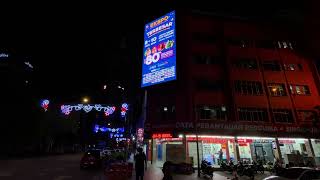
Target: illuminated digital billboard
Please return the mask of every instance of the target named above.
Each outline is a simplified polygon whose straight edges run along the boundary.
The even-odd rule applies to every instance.
[[[145,25],[144,40],[143,58],[142,73],[142,81],[141,86],[144,87],[165,82],[175,80],[176,78],[176,50],[175,27],[175,12],[173,11],[159,18],[152,22]]]

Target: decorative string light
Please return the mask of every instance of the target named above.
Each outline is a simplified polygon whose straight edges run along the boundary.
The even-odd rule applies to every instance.
[[[123,116],[125,116],[128,109],[128,104],[127,103],[123,103],[121,107],[121,116],[125,117]]]
[[[93,109],[97,111],[104,111],[104,112],[106,116],[113,114],[116,109],[116,107],[112,106],[113,107],[107,106],[103,106],[99,104],[91,105],[83,104],[80,104],[76,105],[62,105],[61,108],[61,112],[66,115],[69,115],[73,110],[76,111],[84,110],[87,113],[92,111]]]
[[[45,99],[41,101],[41,107],[46,111],[47,111],[50,101],[46,99]]]

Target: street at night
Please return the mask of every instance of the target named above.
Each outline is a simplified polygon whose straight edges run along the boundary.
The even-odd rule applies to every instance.
[[[320,3],[316,0],[294,2],[289,0],[247,1],[185,1],[163,0],[124,2],[115,3],[111,0],[105,4],[89,3],[40,4],[27,6],[1,6],[3,11],[0,38],[0,180],[179,180],[222,179],[245,180],[320,179],[320,10]]]
[[[5,180],[18,180],[16,179],[33,180],[39,179],[44,180],[59,180],[68,179],[91,180],[98,180],[102,179],[103,175],[102,171],[96,170],[92,170],[84,171],[80,170],[79,164],[82,154],[68,154],[62,155],[45,157],[27,158],[23,159],[11,160],[4,160],[0,162],[0,179]]]
[[[83,154],[69,154],[67,155],[63,155],[47,157],[31,158],[21,159],[17,160],[13,160],[1,161],[0,166],[0,180],[16,180],[20,179],[27,180],[69,180],[73,179],[82,180],[108,180],[101,169],[99,170],[80,170],[79,165],[79,160]],[[163,176],[161,169],[150,164],[147,171],[146,170],[145,180],[161,180]],[[230,173],[216,172],[214,174],[214,179],[219,180],[231,179],[232,175]],[[192,175],[175,175],[174,178],[176,180],[198,180],[203,178],[197,178],[196,174]],[[260,175],[259,179],[268,175]],[[135,180],[134,173],[131,179]],[[248,179],[247,177],[243,177],[242,180]]]

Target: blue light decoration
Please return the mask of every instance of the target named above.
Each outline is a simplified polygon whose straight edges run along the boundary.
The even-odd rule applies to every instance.
[[[104,126],[100,127],[99,125],[95,125],[94,129],[94,133],[95,131],[96,133],[100,130],[102,132],[107,132],[108,131],[107,127],[102,127]]]
[[[45,99],[41,101],[41,106],[46,112],[48,109],[50,101],[46,99]]]
[[[94,132],[96,132],[96,133],[100,130],[102,132],[110,132],[111,135],[111,133],[115,134],[124,133],[124,130],[126,129],[122,128],[108,128],[105,126],[95,125],[94,128]]]
[[[142,74],[142,78],[141,87],[144,87],[165,82],[169,81],[176,80],[176,54],[175,21],[175,11],[173,11],[161,17],[152,22],[145,25],[144,40],[144,47],[143,51],[144,53],[143,57]]]
[[[66,115],[69,115],[73,110],[78,111],[83,110],[87,113],[93,110],[100,111],[104,111],[105,115],[108,116],[114,113],[116,109],[116,107],[112,106],[113,107],[107,106],[103,106],[99,104],[91,105],[77,104],[79,105],[62,105],[61,108],[61,112]]]
[[[124,117],[125,117],[126,113],[128,109],[128,104],[127,103],[123,103],[121,106],[121,116]]]

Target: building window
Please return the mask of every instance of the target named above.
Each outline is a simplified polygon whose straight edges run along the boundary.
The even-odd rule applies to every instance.
[[[284,70],[289,71],[302,71],[303,69],[302,70],[302,65],[300,64],[284,64]]]
[[[234,46],[238,47],[243,48],[253,47],[252,43],[253,44],[251,41],[242,39],[243,40],[239,39],[228,39],[227,41],[228,45]]]
[[[287,95],[286,92],[284,84],[280,83],[268,83],[268,87],[270,95],[273,96],[285,96]]]
[[[220,91],[224,89],[224,85],[222,81],[218,81],[202,80],[196,80],[196,86],[198,90],[211,91]]]
[[[276,46],[275,45],[274,41],[270,40],[259,40],[261,41],[256,41],[256,47],[259,48],[271,49],[275,49]]]
[[[301,121],[314,121],[314,120],[316,116],[316,115],[315,111],[309,110],[299,110],[297,111],[298,117]]]
[[[197,64],[209,64],[207,65],[214,64],[220,64],[222,62],[222,58],[217,56],[203,55],[193,55],[192,58],[194,63]]]
[[[236,80],[235,83],[235,91],[243,95],[262,95],[263,93],[262,83],[257,81],[244,81]]]
[[[254,59],[246,58],[242,58],[240,59],[234,60],[232,63],[233,66],[237,68],[250,69],[256,69],[258,68],[257,63],[258,62]]]
[[[207,34],[203,33],[193,33],[192,36],[193,41],[201,43],[210,44],[214,43],[216,42],[216,38],[212,35]]]
[[[268,113],[266,108],[238,108],[238,112],[239,120],[242,121],[248,121],[263,122],[267,122],[268,120]]]
[[[263,61],[262,65],[264,70],[271,71],[281,71],[281,66],[279,62],[280,61],[274,60],[266,60],[268,61]]]
[[[274,122],[283,123],[292,123],[294,122],[293,118],[292,111],[288,109],[273,109],[272,112]]]
[[[160,117],[161,117],[160,121],[164,121],[175,120],[175,106],[171,106],[167,105],[165,106],[161,106],[160,109]]]
[[[310,91],[308,86],[306,85],[292,85],[288,86],[290,87],[291,94],[300,95],[310,95]]]
[[[288,41],[278,41],[277,43],[277,47],[280,49],[289,49],[293,50],[294,49],[293,44],[292,42]]]
[[[199,107],[198,108],[199,119],[201,120],[226,120],[227,118],[226,107],[224,106],[201,106]]]

